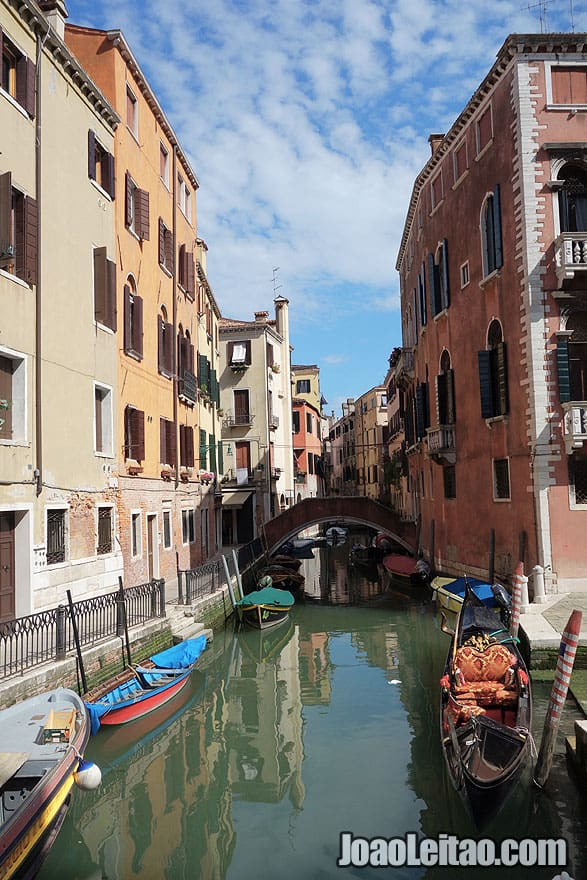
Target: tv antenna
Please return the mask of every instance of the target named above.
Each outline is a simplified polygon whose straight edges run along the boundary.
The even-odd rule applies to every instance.
[[[547,21],[548,4],[555,1],[553,0],[539,0],[535,3],[528,3],[528,10],[531,11],[535,9],[539,9],[540,26],[540,30],[542,34],[549,32]],[[573,34],[575,30],[574,17],[573,0],[569,0],[570,25],[570,29]]]
[[[275,297],[277,295],[277,291],[281,289],[283,285],[278,285],[277,282],[277,271],[278,273],[280,267],[274,267],[273,270],[273,276],[272,280],[273,284],[273,292]]]

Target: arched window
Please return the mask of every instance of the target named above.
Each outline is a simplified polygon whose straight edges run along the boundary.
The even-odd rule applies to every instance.
[[[160,374],[171,377],[173,373],[173,325],[167,321],[167,311],[165,306],[161,306],[160,314],[158,316],[158,369]]]
[[[455,405],[454,382],[454,373],[451,367],[451,361],[450,354],[445,348],[441,354],[440,365],[440,372],[436,377],[436,404],[438,425],[454,425],[456,420]]]
[[[500,268],[503,264],[500,197],[500,186],[496,185],[493,193],[489,194],[484,201],[481,214],[481,231],[483,266],[483,276],[485,277]]]
[[[587,170],[580,165],[568,163],[563,166],[558,173],[558,180],[563,182],[558,194],[559,202],[560,226],[562,232],[582,232],[587,231]]]
[[[483,418],[491,418],[506,415],[509,410],[508,381],[507,370],[506,345],[503,339],[503,333],[501,323],[495,318],[489,325],[487,336],[487,349],[478,352],[481,404],[481,414]]]
[[[135,279],[130,274],[124,287],[124,352],[137,358],[141,359],[143,355],[143,303],[142,299],[138,294]]]

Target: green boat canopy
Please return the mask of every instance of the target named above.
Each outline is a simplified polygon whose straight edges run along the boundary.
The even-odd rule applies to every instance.
[[[266,587],[262,589],[254,591],[246,595],[235,604],[241,607],[249,607],[259,605],[267,605],[284,608],[291,607],[295,602],[295,598],[289,591],[277,589],[270,587]]]

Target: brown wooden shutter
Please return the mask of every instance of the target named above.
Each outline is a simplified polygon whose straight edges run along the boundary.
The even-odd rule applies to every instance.
[[[189,344],[189,363],[188,368],[191,373],[194,374],[194,367],[195,349],[193,344]]]
[[[94,248],[93,256],[94,258],[94,310],[95,320],[100,323],[105,323],[105,317],[106,313],[105,304],[106,276],[106,247]]]
[[[134,330],[133,346],[135,353],[141,357],[143,356],[143,301],[141,297],[135,295],[134,300],[134,319],[133,332]]]
[[[132,226],[133,216],[133,193],[134,187],[130,173],[126,170],[125,179],[125,225],[130,228]]]
[[[192,426],[186,426],[185,431],[185,441],[186,463],[186,467],[194,467],[194,434]]]
[[[162,465],[167,464],[166,449],[166,430],[165,425],[166,423],[164,419],[160,418],[160,462]]]
[[[185,436],[186,429],[186,425],[180,425],[179,431],[180,439],[180,466],[187,466],[186,461],[186,434]]]
[[[133,457],[139,462],[144,460],[145,456],[144,420],[144,412],[139,410],[134,410],[134,418],[133,443],[136,453]]]
[[[227,362],[229,365],[232,364],[233,353],[234,349],[234,342],[229,342],[227,346]]]
[[[178,283],[181,287],[185,289],[185,244],[181,244],[179,248],[178,261]]]
[[[158,260],[160,265],[165,265],[165,226],[161,218],[159,218],[158,225]]]
[[[158,370],[161,374],[164,368],[164,353],[163,349],[164,337],[164,323],[161,315],[157,315],[158,341]]]
[[[34,118],[35,112],[35,81],[36,67],[34,61],[24,56],[20,56],[16,63],[16,87],[15,96],[17,101],[25,110],[31,118]]]
[[[195,272],[194,261],[192,252],[186,252],[186,292],[193,297],[195,290]]]
[[[88,174],[89,178],[95,181],[96,179],[96,143],[95,134],[91,128],[88,132]]]
[[[37,249],[38,227],[38,220],[37,201],[29,197],[24,197],[24,251],[22,257],[23,274],[19,276],[29,284],[33,285],[37,283]]]
[[[116,263],[110,260],[106,260],[106,273],[105,304],[106,312],[105,321],[106,325],[114,332],[116,332],[117,326],[116,284]]]
[[[137,188],[136,197],[136,203],[137,217],[136,232],[140,239],[145,240],[149,240],[150,236],[149,209],[149,193],[143,190]]]
[[[104,188],[113,201],[115,197],[115,162],[113,154],[106,153],[105,159],[106,171],[106,179]]]
[[[166,433],[166,443],[167,463],[173,467],[175,467],[177,462],[176,445],[176,440],[175,423],[172,421],[165,421]]]
[[[0,176],[0,254],[7,254],[10,247],[14,247],[14,243],[12,239],[12,191],[11,172],[6,172]]]
[[[170,322],[165,325],[165,345],[164,362],[165,368],[169,374],[173,374],[173,355],[174,347],[173,326]]]
[[[165,229],[165,257],[166,265],[169,271],[173,271],[173,235],[171,230]]]
[[[131,308],[131,289],[129,285],[124,285],[124,320],[123,343],[124,351],[127,352],[133,350],[132,337]]]

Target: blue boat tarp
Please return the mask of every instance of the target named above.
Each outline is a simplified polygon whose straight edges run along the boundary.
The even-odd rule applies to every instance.
[[[493,594],[490,584],[484,581],[467,576],[467,580],[472,590],[487,607],[497,607],[497,603]],[[460,577],[451,582],[442,585],[442,590],[464,598],[465,592],[465,577]]]
[[[151,656],[151,660],[157,667],[172,669],[184,669],[193,665],[206,647],[206,636],[202,635],[194,639],[188,639],[170,648]]]
[[[235,604],[241,607],[249,607],[259,605],[272,606],[285,608],[290,607],[295,604],[295,598],[289,591],[276,589],[272,587],[266,587],[262,589],[254,591],[246,595]]]

